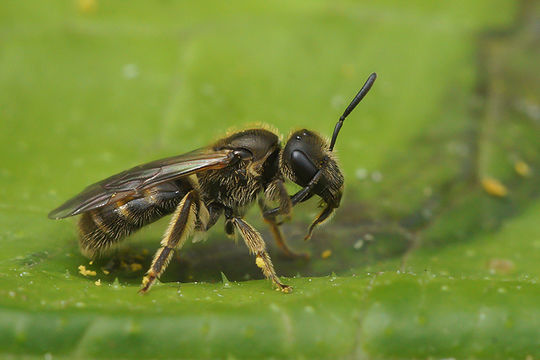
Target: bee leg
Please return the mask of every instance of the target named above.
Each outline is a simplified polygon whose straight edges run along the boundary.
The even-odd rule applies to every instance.
[[[261,268],[266,278],[270,279],[276,285],[277,289],[285,293],[290,293],[293,288],[282,283],[276,274],[270,258],[266,250],[266,247],[263,239],[257,230],[243,220],[235,217],[231,219],[231,220],[237,230],[238,229],[248,248],[252,254],[256,255],[256,265]]]
[[[272,235],[276,243],[286,257],[293,259],[301,258],[306,260],[310,258],[310,255],[307,253],[300,253],[295,251],[290,248],[284,238],[279,225],[275,222],[275,218],[264,218],[265,222],[269,225]]]
[[[259,198],[259,205],[262,209],[264,218],[272,218],[277,225],[281,225],[284,221],[290,219],[293,205],[288,193],[282,180],[278,179],[270,183],[266,189],[264,195],[264,199]],[[267,207],[265,199],[278,202],[279,207],[272,211]],[[276,221],[277,216],[284,216],[283,220],[279,222]]]
[[[165,270],[173,254],[174,248],[181,248],[187,238],[193,233],[197,220],[197,203],[199,200],[199,195],[195,190],[191,190],[186,194],[177,207],[173,215],[169,225],[161,242],[161,247],[156,253],[150,268],[147,273],[142,282],[142,287],[139,292],[144,294],[148,291],[155,281]]]
[[[221,205],[214,203],[210,203],[207,207],[208,213],[209,211],[209,216],[208,221],[206,225],[206,229],[204,230],[208,230],[213,226],[214,226],[218,219],[220,218],[224,211],[223,207]]]
[[[278,246],[286,257],[293,259],[298,258],[309,259],[309,254],[305,253],[298,253],[292,250],[287,244],[279,227],[281,223],[277,221],[277,215],[284,215],[289,218],[292,211],[292,203],[284,185],[281,180],[276,180],[270,184],[270,185],[265,192],[266,197],[272,200],[277,200],[279,203],[278,213],[272,214],[268,212],[269,209],[264,198],[260,198],[258,203],[263,215],[265,222],[269,225],[272,235]]]
[[[226,220],[224,226],[225,232],[228,237],[234,240],[236,240],[235,233],[234,229],[235,230],[233,222],[229,220]]]

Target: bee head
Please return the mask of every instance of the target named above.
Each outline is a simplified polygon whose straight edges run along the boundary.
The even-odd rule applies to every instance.
[[[335,126],[330,144],[323,138],[315,132],[304,129],[293,132],[289,138],[281,154],[280,165],[283,174],[292,181],[304,188],[302,195],[298,202],[304,201],[315,195],[319,196],[325,205],[323,210],[311,224],[306,240],[310,238],[313,230],[317,225],[328,219],[340,204],[344,186],[344,177],[337,163],[333,149],[339,133],[345,119],[369,91],[377,77],[374,72],[369,77],[364,85],[346,109]]]
[[[329,146],[327,141],[317,133],[304,129],[292,132],[282,152],[280,161],[282,170],[286,177],[300,186],[305,187],[309,186],[319,171],[322,173],[316,178],[311,190],[304,200],[314,195],[318,195],[325,203],[335,208],[339,207],[343,190],[344,178],[338,165],[333,152],[329,151]]]

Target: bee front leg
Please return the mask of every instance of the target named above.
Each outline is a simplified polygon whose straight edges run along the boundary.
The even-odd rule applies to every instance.
[[[263,211],[263,215],[265,219],[272,219],[275,224],[280,225],[291,217],[292,209],[293,205],[290,197],[286,189],[283,181],[279,179],[276,179],[269,184],[265,190],[264,195],[264,199],[260,197],[259,205]],[[271,210],[267,207],[265,199],[272,201],[278,201],[279,207]],[[277,216],[284,216],[284,220],[277,222]]]
[[[142,282],[142,288],[138,291],[141,293],[146,293],[157,279],[165,270],[172,257],[174,250],[181,248],[185,241],[194,231],[197,220],[197,203],[199,201],[199,195],[196,190],[191,190],[186,194],[177,207],[172,217],[169,225],[161,242],[161,247],[154,256],[152,264]]]
[[[242,219],[234,217],[231,220],[237,230],[238,229],[250,252],[256,256],[256,263],[261,269],[266,278],[270,279],[276,285],[277,289],[285,293],[289,293],[292,291],[292,287],[282,284],[280,280],[276,274],[272,263],[270,257],[267,252],[265,243],[258,231]]]

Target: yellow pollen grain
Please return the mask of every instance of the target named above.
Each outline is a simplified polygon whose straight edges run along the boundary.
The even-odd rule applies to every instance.
[[[264,266],[264,259],[263,261],[262,257],[258,256],[256,258],[256,264],[259,268],[263,268]]]
[[[101,286],[101,280],[99,279],[93,283],[97,286]]]
[[[491,178],[487,177],[487,178],[482,179],[481,183],[485,191],[490,195],[498,197],[505,197],[508,193],[508,191],[506,187],[499,181],[493,178]]]
[[[87,270],[85,266],[84,265],[80,265],[78,268],[80,274],[82,274],[84,276],[96,276],[96,271],[91,270]]]
[[[516,172],[517,173],[521,176],[524,177],[528,177],[530,174],[530,168],[528,164],[523,161],[519,161],[515,163],[514,168]]]
[[[283,293],[287,293],[287,294],[292,292],[292,288],[290,287],[286,287],[281,290]]]
[[[330,257],[332,255],[332,251],[330,249],[326,249],[328,250],[324,250],[321,254],[321,258],[323,259],[326,259]]]

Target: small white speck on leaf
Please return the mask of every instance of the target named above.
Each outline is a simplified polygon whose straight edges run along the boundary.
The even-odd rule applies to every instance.
[[[127,64],[123,66],[122,73],[125,79],[133,79],[139,76],[139,69],[137,65],[135,64]]]

